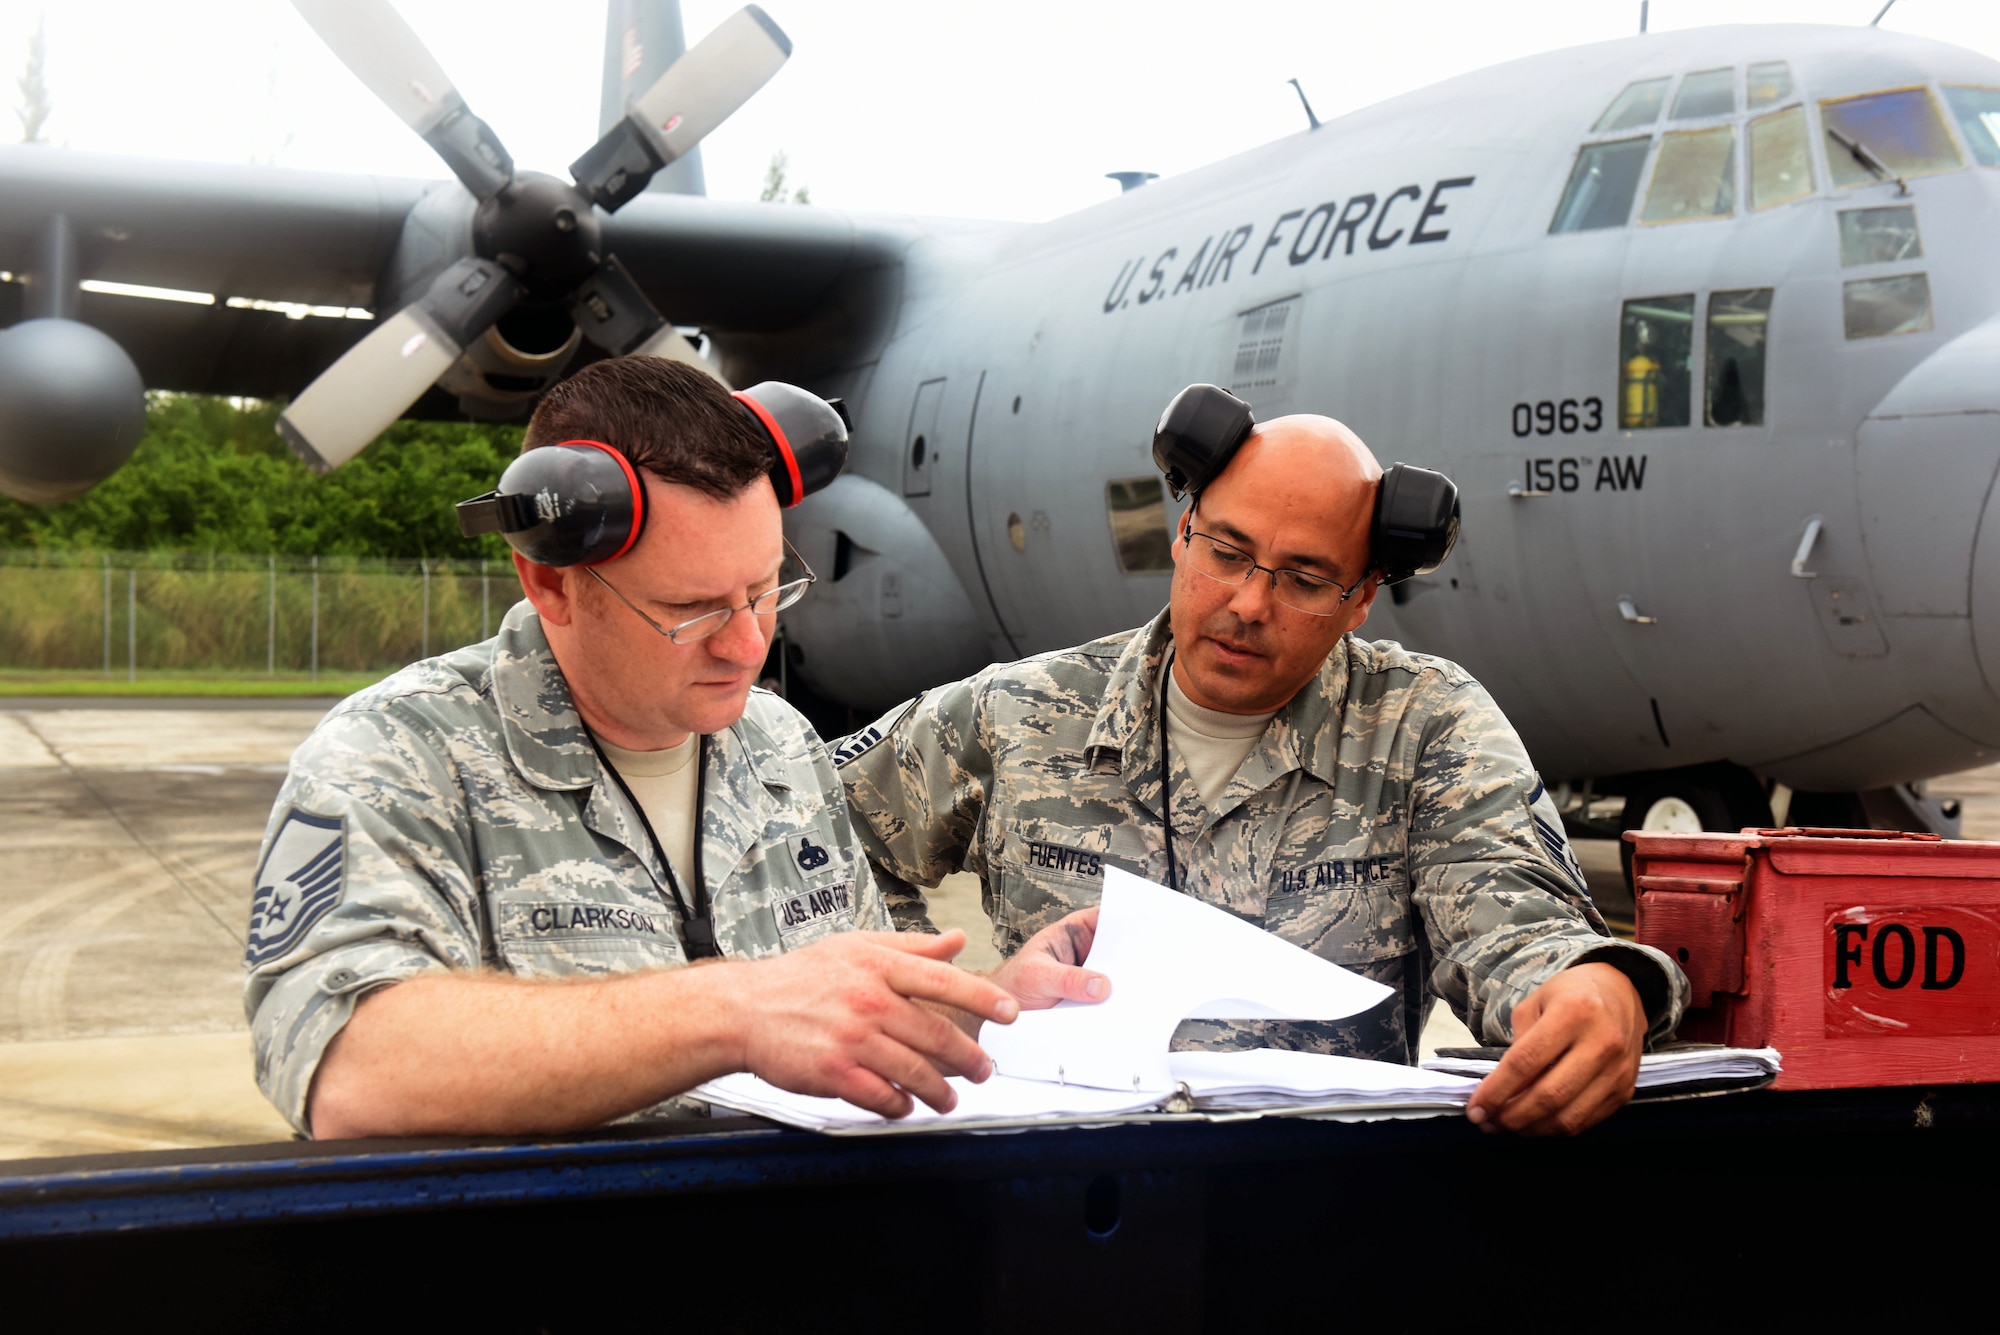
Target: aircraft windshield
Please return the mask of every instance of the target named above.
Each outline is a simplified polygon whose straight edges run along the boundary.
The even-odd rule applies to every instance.
[[[1663,77],[1632,83],[1618,95],[1592,128],[1593,133],[1609,132],[1653,123],[1658,118],[1670,79]]]
[[[1568,232],[1625,226],[1629,218],[1632,204],[1651,140],[1644,137],[1586,146],[1581,150],[1549,231]]]
[[[1671,119],[1676,121],[1734,114],[1735,108],[1734,69],[1725,68],[1691,73],[1687,75],[1675,100]]]
[[[1827,137],[1826,152],[1835,187],[1866,185],[1891,177],[1912,177],[1956,170],[1965,165],[1927,89],[1911,88],[1820,102]],[[1870,157],[1879,162],[1880,170],[1871,169]]]
[[[1751,64],[1748,71],[1747,104],[1751,110],[1782,102],[1793,95],[1794,85],[1788,65],[1782,61]]]
[[[1979,164],[1991,167],[2000,166],[2000,89],[1976,87],[1945,87],[1945,96]]]
[[[1760,210],[1809,195],[1815,189],[1804,108],[1796,106],[1749,123],[1747,139],[1750,172],[1749,187],[1751,209]]]
[[[1677,222],[1730,215],[1734,206],[1734,174],[1735,129],[1733,125],[1704,130],[1672,132],[1665,134],[1640,221],[1649,223]]]

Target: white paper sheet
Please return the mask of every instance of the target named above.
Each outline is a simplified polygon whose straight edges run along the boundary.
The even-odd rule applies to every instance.
[[[950,1114],[939,1114],[920,1102],[907,1118],[892,1121],[836,1098],[821,1098],[790,1093],[745,1072],[714,1079],[692,1091],[694,1096],[720,1106],[809,1129],[834,1132],[975,1128],[982,1125],[1027,1125],[1116,1115],[1148,1109],[1160,1101],[1153,1097],[1073,1086],[1063,1087],[995,1075],[980,1085],[953,1076],[948,1082],[959,1095],[959,1103]]]
[[[1281,1109],[1289,1106],[1343,1103],[1378,1105],[1463,1106],[1478,1083],[1475,1079],[1389,1063],[1335,1055],[1267,1049],[1170,1053],[1169,1062],[1173,1075],[1187,1086],[1198,1106],[1205,1110]]]
[[[1269,1018],[1324,1021],[1344,1018],[1379,1004],[1393,990],[1326,961],[1218,908],[1113,868],[1106,868],[1099,921],[1087,965],[1112,980],[1112,997],[1099,1004],[1061,1002],[1050,1010],[1023,1012],[1012,1025],[984,1024],[978,1039],[1001,1073],[1010,1077],[1138,1094],[1166,1095],[1178,1084],[1167,1057],[1171,1035],[1183,1018]]]

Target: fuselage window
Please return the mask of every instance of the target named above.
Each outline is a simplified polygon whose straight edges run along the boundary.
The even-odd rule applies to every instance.
[[[1920,273],[1892,277],[1855,280],[1843,284],[1843,309],[1846,336],[1849,340],[1928,331],[1933,327],[1930,294],[1926,275]]]
[[[1707,330],[1705,424],[1712,426],[1763,425],[1766,341],[1773,288],[1712,292],[1708,302]]]
[[[1592,128],[1592,133],[1610,132],[1654,123],[1659,115],[1671,79],[1662,77],[1636,82],[1626,87],[1614,100]]]
[[[1120,569],[1126,574],[1152,574],[1172,572],[1171,537],[1167,524],[1163,488],[1158,476],[1107,481],[1105,489],[1106,502],[1113,542]]]
[[[1734,70],[1728,68],[1690,73],[1684,80],[1675,101],[1670,119],[1677,121],[1728,115],[1735,113],[1735,87]]]
[[[1983,166],[2000,167],[2000,89],[1977,87],[1945,87],[1945,96],[1964,133],[1978,163]]]
[[[1630,218],[1631,205],[1651,142],[1645,137],[1584,146],[1580,151],[1550,229],[1551,233],[1570,232],[1624,226]]]
[[[1733,213],[1735,126],[1728,125],[1702,130],[1671,132],[1664,134],[1640,220],[1647,223],[1675,222],[1727,216]]]
[[[1840,211],[1839,216],[1841,259],[1843,266],[1904,262],[1921,258],[1923,251],[1913,208],[1908,205]]]
[[[1781,102],[1793,95],[1794,87],[1792,77],[1786,62],[1776,61],[1751,64],[1748,69],[1747,104],[1751,110]]]
[[[1621,321],[1619,416],[1622,429],[1643,429],[1688,426],[1690,418],[1690,390],[1692,359],[1694,299],[1692,294],[1644,298],[1625,302]]]
[[[1957,170],[1964,164],[1928,91],[1922,88],[1911,88],[1820,102],[1829,168],[1835,187],[1865,185],[1894,177],[1911,177]]]
[[[1796,106],[1750,122],[1747,133],[1750,205],[1756,211],[1810,195],[1815,190],[1804,108]]]

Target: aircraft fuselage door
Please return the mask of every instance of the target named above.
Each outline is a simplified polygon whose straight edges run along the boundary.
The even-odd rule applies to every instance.
[[[910,415],[903,456],[903,494],[907,496],[924,496],[931,494],[931,476],[938,440],[938,421],[946,384],[945,377],[923,381],[918,388]]]

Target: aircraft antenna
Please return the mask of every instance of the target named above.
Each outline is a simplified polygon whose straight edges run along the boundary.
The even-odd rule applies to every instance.
[[[1639,31],[1642,36],[1648,32],[1649,0],[1641,0]]]
[[[1868,26],[1873,27],[1877,26],[1895,4],[1897,0],[1887,0],[1887,1]]]
[[[1309,128],[1315,130],[1320,127],[1321,123],[1315,114],[1298,78],[1287,80],[1296,91],[1310,123]]]

